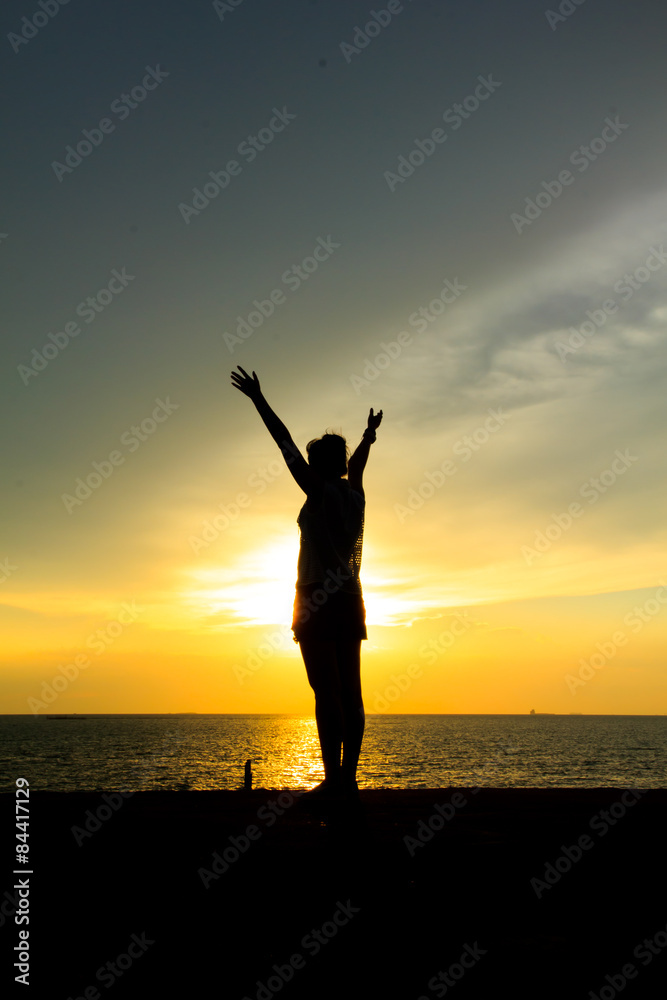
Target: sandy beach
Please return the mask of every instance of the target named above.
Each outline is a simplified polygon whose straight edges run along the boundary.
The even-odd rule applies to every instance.
[[[502,989],[514,997],[613,997],[627,988],[627,997],[658,997],[665,970],[666,935],[664,824],[667,790],[434,789],[401,791],[362,790],[359,808],[315,809],[289,790],[133,793],[37,793],[32,796],[29,915],[31,996],[95,999],[113,988],[113,997],[168,996],[249,998],[294,997],[490,997]],[[6,945],[18,943],[11,875],[6,875],[0,934]],[[2,795],[4,858],[12,858],[13,795]]]

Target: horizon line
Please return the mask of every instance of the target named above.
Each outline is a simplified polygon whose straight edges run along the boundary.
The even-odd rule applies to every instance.
[[[25,718],[84,717],[135,716],[208,716],[212,715],[225,716],[265,716],[269,717],[286,716],[315,718],[314,713],[222,712],[177,711],[169,712],[69,712],[36,714],[30,713],[0,713],[0,718],[15,717]],[[495,717],[499,716],[516,717],[613,717],[624,718],[635,717],[656,718],[665,717],[667,713],[637,713],[551,712],[473,713],[433,712],[425,713],[367,712],[365,717],[404,716],[448,716]]]

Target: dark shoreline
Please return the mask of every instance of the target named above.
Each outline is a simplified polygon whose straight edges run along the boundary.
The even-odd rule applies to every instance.
[[[113,996],[258,997],[427,997],[446,996],[484,998],[506,991],[513,997],[588,997],[633,970],[621,992],[628,998],[659,996],[667,969],[667,947],[646,961],[634,953],[644,939],[666,932],[667,867],[664,848],[667,789],[476,789],[362,790],[360,808],[312,808],[290,791],[138,792],[125,799],[119,793],[33,792],[30,801],[30,923],[32,996],[74,998],[114,988]],[[14,947],[19,932],[9,912],[13,875],[7,874],[0,892],[5,907],[0,939]],[[13,859],[13,794],[0,794],[5,859]]]

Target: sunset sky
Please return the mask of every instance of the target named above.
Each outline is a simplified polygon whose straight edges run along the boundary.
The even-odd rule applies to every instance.
[[[385,411],[365,476],[367,507],[362,572],[370,635],[361,655],[367,712],[665,714],[666,706],[667,588],[664,437],[667,325],[667,204],[663,10],[652,1],[590,0],[557,17],[536,0],[386,3],[246,0],[229,3],[71,3],[42,18],[40,5],[8,0],[2,12],[8,150],[2,168],[2,336],[3,498],[0,546],[1,712],[313,712],[313,698],[290,626],[302,496],[249,400],[230,385],[234,366],[257,371],[265,395],[301,447],[330,428],[358,444],[370,407]]]

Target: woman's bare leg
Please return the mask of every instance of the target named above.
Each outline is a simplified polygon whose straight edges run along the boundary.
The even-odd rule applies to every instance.
[[[310,684],[315,694],[315,712],[327,785],[337,784],[340,779],[341,746],[344,739],[344,717],[341,696],[341,690],[335,642],[313,639],[305,639],[300,641],[300,647]]]
[[[344,783],[351,784],[356,780],[356,774],[365,726],[365,716],[361,688],[360,665],[361,640],[340,640],[336,645],[336,649],[341,690],[341,700],[343,715],[343,754],[341,776]]]

